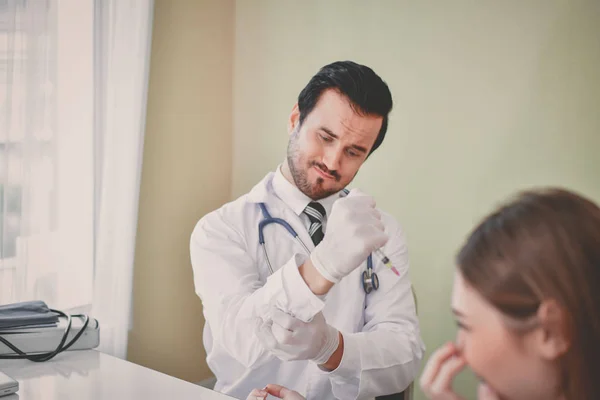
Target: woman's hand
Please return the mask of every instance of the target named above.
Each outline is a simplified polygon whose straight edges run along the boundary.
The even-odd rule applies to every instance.
[[[248,396],[246,400],[264,400],[268,394],[263,388],[263,390],[259,389],[254,389]]]
[[[430,358],[424,370],[420,380],[420,385],[423,391],[430,400],[465,400],[455,393],[452,388],[452,381],[461,370],[465,367],[466,363],[459,351],[454,343],[449,342],[445,345],[434,352]],[[478,388],[477,397],[478,400],[500,400],[500,396],[493,391],[487,384],[481,383]]]
[[[484,383],[480,383],[478,389],[478,400],[500,400],[500,396],[493,391],[487,384]]]
[[[456,375],[465,367],[466,363],[462,357],[454,344],[450,342],[445,345],[434,352],[427,363],[420,380],[420,385],[423,391],[430,400],[465,400],[455,393],[452,388],[452,382]]]
[[[270,384],[261,390],[259,389],[254,389],[247,398],[246,400],[262,400],[266,399],[267,395],[269,394],[277,398],[285,400],[305,400],[305,398],[295,391],[286,388],[280,385]]]

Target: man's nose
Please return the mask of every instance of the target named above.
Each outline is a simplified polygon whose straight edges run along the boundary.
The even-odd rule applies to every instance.
[[[329,170],[340,170],[343,153],[340,149],[336,148],[334,149],[330,149],[324,153],[323,162]]]

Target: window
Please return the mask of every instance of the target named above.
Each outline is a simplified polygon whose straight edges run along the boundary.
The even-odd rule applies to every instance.
[[[45,300],[52,308],[68,308],[90,303],[92,299],[94,187],[94,137],[93,0],[0,0],[0,304],[35,299]]]

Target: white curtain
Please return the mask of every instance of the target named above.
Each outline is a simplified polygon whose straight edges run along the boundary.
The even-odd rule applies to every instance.
[[[101,351],[125,358],[130,320],[133,264],[144,129],[153,2],[149,0],[0,0],[0,304],[35,299],[43,300],[53,308],[86,310],[101,322]]]
[[[2,189],[0,196],[0,282],[0,303],[6,303],[39,298],[56,307],[70,307],[88,303],[91,299],[91,290],[93,238],[93,185],[90,180],[93,169],[92,152],[93,134],[91,120],[92,103],[91,71],[86,75],[85,52],[78,53],[78,44],[61,42],[62,36],[80,28],[76,23],[58,28],[64,12],[58,10],[57,2],[45,0],[1,0],[0,6],[0,182]],[[68,83],[63,85],[69,63],[79,64]],[[83,98],[75,107],[68,99],[73,97]],[[69,120],[70,113],[76,113],[79,117]]]
[[[94,291],[92,314],[101,321],[102,337],[100,350],[122,358],[126,356],[128,330],[130,326],[132,283],[136,228],[146,104],[153,2],[148,0],[106,0],[97,2],[96,11],[97,51],[101,62],[97,76],[97,86],[102,94],[97,112],[101,117],[97,120],[100,133],[98,147],[98,197]]]

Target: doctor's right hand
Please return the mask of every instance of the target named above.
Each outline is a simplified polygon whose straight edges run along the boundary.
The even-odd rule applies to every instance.
[[[311,255],[311,261],[315,268],[324,278],[333,283],[337,283],[344,277],[349,274],[363,263],[373,251],[382,247],[387,243],[388,237],[384,230],[384,226],[381,220],[381,216],[372,197],[357,189],[352,189],[347,196],[334,202],[331,213],[328,219],[325,235],[320,244],[316,246]]]

